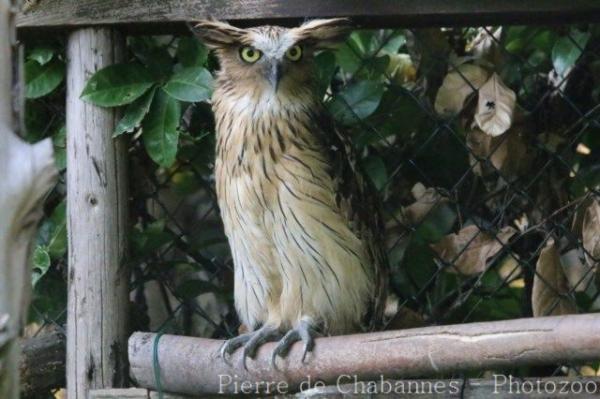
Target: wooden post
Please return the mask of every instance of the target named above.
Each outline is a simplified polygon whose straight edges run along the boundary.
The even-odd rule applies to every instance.
[[[12,14],[17,4],[8,0],[0,0],[0,73],[0,399],[16,399],[19,395],[19,347],[17,338],[25,320],[29,302],[29,291],[31,286],[29,260],[32,247],[32,239],[42,214],[41,204],[46,194],[55,182],[57,174],[52,155],[52,145],[50,140],[45,140],[32,146],[19,139],[15,133],[18,129],[17,117],[18,111],[13,105],[20,102],[12,100],[20,97],[12,71],[18,69],[12,67],[20,62],[12,54],[17,54]]]
[[[67,97],[67,188],[69,271],[67,333],[67,387],[69,399],[87,399],[89,390],[125,386],[127,381],[127,346],[128,272],[125,262],[128,213],[126,142],[111,137],[118,117],[116,110],[100,108],[83,102],[80,97],[87,80],[99,69],[122,60],[124,51],[124,40],[118,32],[108,28],[87,28],[70,33],[68,42]]]
[[[270,366],[270,355],[276,343],[268,343],[260,347],[255,359],[249,359],[247,371],[242,364],[240,350],[231,357],[232,366],[227,365],[218,354],[223,342],[219,340],[165,335],[160,338],[157,350],[162,389],[167,392],[188,395],[215,394],[243,394],[256,395],[260,393],[275,395],[291,393],[309,388],[319,380],[327,384],[346,384],[355,381],[377,381],[381,379],[434,376],[466,370],[488,370],[514,368],[525,365],[574,364],[597,360],[600,356],[600,317],[596,314],[585,314],[430,327],[321,338],[317,338],[314,352],[302,364],[302,343],[295,344],[286,359],[277,359],[278,370]],[[154,349],[156,333],[134,333],[129,341],[130,374],[139,387],[156,390]]]

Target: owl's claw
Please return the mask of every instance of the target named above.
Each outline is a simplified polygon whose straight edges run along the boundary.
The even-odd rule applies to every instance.
[[[228,357],[232,355],[235,351],[237,349],[242,346],[250,340],[252,336],[252,333],[246,333],[238,336],[225,341],[221,347],[219,353],[220,351],[220,356],[227,365],[233,366]]]
[[[297,327],[287,332],[283,338],[279,342],[273,351],[271,361],[271,365],[274,369],[278,370],[276,363],[276,356],[285,357],[295,342],[304,341],[302,360],[302,363],[305,363],[306,355],[313,350],[315,345],[314,338],[315,332],[310,324],[303,320]]]
[[[254,358],[258,349],[263,343],[276,340],[280,338],[281,334],[277,328],[269,326],[264,326],[254,332],[245,333],[224,342],[220,350],[220,356],[227,365],[232,366],[232,364],[229,358],[238,348],[243,347],[243,351],[242,356],[244,369],[247,370],[247,358]]]
[[[265,325],[251,334],[252,335],[248,341],[244,344],[243,349],[242,357],[243,361],[243,366],[246,371],[248,370],[247,365],[247,358],[254,358],[256,354],[259,347],[266,342],[278,340],[281,336],[281,333],[277,328]]]

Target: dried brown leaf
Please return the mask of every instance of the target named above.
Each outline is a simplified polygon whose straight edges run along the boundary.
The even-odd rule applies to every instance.
[[[441,86],[438,91],[434,106],[436,111],[441,114],[456,113],[461,111],[468,96],[472,94],[484,84],[488,77],[488,72],[480,66],[471,64],[462,64],[457,67],[456,70],[449,72],[444,79]]]
[[[593,269],[594,268],[586,264],[584,254],[580,247],[569,251],[561,255],[560,258],[561,264],[570,288],[576,292],[584,292],[590,285],[594,276]]]
[[[582,225],[582,236],[583,246],[586,251],[586,255],[585,257],[587,262],[590,267],[595,267],[599,259],[600,261],[600,205],[597,199],[594,199],[587,207],[584,214]]]
[[[493,64],[498,64],[501,58],[502,53],[500,50],[499,41],[502,34],[502,26],[493,31],[491,27],[486,28],[482,27],[477,30],[479,31],[472,41],[467,44],[465,50],[472,53],[474,57],[487,61]]]
[[[442,203],[447,201],[447,199],[443,198],[435,188],[426,188],[422,183],[416,183],[411,190],[412,194],[416,201],[410,205],[403,208],[403,214],[406,221],[410,224],[415,225],[421,222],[429,213],[432,209]]]
[[[475,117],[475,121],[480,129],[486,133],[494,137],[504,134],[511,126],[513,121],[513,117],[516,101],[516,94],[502,82],[501,78],[495,73],[490,78],[479,90],[478,105]]]
[[[402,85],[408,82],[414,82],[416,79],[417,71],[409,54],[397,53],[394,54],[390,53],[384,53],[390,57],[390,60],[386,73],[395,84]]]
[[[493,137],[476,128],[469,132],[466,139],[467,145],[471,151],[470,157],[475,175],[485,176],[498,170],[507,178],[513,177],[519,175],[526,169],[530,162],[527,146],[524,139],[522,129],[515,127],[501,137]],[[488,158],[493,168],[485,160]]]
[[[508,283],[509,287],[516,288],[523,288],[524,282],[522,276],[522,268],[519,263],[518,258],[516,254],[510,254],[502,260],[497,268],[497,272],[502,280]]]
[[[560,315],[577,313],[577,309],[573,300],[569,295],[569,285],[563,269],[558,251],[553,240],[549,240],[547,244],[541,251],[537,262],[532,291],[532,305],[534,317],[539,317],[553,315]]]
[[[450,272],[466,275],[473,275],[485,271],[487,264],[487,260],[497,254],[508,241],[517,231],[514,227],[506,226],[501,229],[495,237],[491,236],[487,233],[481,231],[477,226],[472,225],[461,229],[458,233],[445,236],[438,242],[431,245],[432,249],[447,263],[452,263],[453,267],[446,269]]]
[[[404,305],[401,305],[400,300],[396,295],[392,293],[386,299],[384,311],[384,318],[387,330],[395,330],[420,327],[427,325],[422,315]]]
[[[571,232],[577,236],[582,236],[583,224],[584,217],[587,210],[591,203],[594,201],[594,197],[587,195],[574,201],[573,202],[575,210],[573,216],[571,227]]]
[[[401,306],[398,310],[396,314],[386,323],[386,330],[400,330],[412,328],[417,328],[426,326],[427,324],[425,320],[422,315],[411,309],[405,306]]]

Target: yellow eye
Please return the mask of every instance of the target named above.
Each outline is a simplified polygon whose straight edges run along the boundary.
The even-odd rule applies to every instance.
[[[249,46],[245,46],[240,49],[240,57],[241,57],[243,61],[250,63],[254,63],[260,59],[262,55],[261,51]]]
[[[285,54],[288,59],[292,61],[298,61],[301,59],[302,55],[302,49],[299,45],[295,45],[293,46],[287,50]]]

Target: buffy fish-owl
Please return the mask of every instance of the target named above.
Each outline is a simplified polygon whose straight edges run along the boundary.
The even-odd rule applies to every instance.
[[[315,54],[341,43],[348,35],[350,26],[346,19],[311,20],[295,28],[265,26],[243,29],[215,20],[200,21],[193,29],[199,39],[216,52],[220,67],[212,100],[217,136],[215,175],[218,200],[234,263],[234,295],[236,310],[249,331],[227,341],[220,352],[225,360],[238,348],[242,348],[244,365],[247,358],[253,358],[261,344],[270,341],[279,341],[272,354],[273,366],[278,356],[285,356],[294,342],[303,341],[304,355],[313,349],[315,335],[320,334],[343,334],[373,329],[381,322],[387,287],[387,261],[383,245],[381,221],[374,190],[361,173],[350,141],[334,123],[316,92]]]

